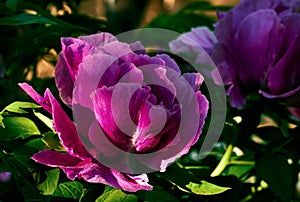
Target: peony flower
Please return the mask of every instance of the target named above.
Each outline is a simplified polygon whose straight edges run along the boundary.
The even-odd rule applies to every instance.
[[[294,12],[298,5],[297,0],[244,0],[239,4],[228,12],[222,13],[218,13],[219,21],[215,26],[215,33],[211,32],[205,27],[194,28],[191,32],[185,33],[170,44],[171,48],[176,52],[181,52],[186,48],[200,57],[203,49],[211,56],[217,68],[211,73],[216,83],[222,85],[229,85],[227,93],[230,97],[230,102],[232,106],[240,108],[244,105],[247,96],[253,92],[260,92],[266,97],[280,99],[290,106],[298,106],[296,97],[299,96],[300,86],[300,70],[298,67],[300,64],[299,54],[300,54],[299,38],[300,30],[300,15]],[[200,63],[196,59],[195,63]]]
[[[289,98],[299,93],[300,89],[300,80],[298,79],[300,75],[300,71],[298,67],[300,63],[299,57],[300,51],[299,41],[300,25],[300,15],[293,12],[296,6],[296,1],[292,1],[277,0],[273,1],[269,0],[244,0],[237,6],[223,15],[221,19],[216,25],[215,32],[218,42],[215,46],[212,57],[217,66],[225,84],[230,84],[228,92],[232,106],[239,107],[243,106],[247,97],[250,93],[259,91],[265,96],[269,98],[279,98],[284,99]]]
[[[48,89],[43,97],[39,96],[28,84],[21,84],[22,88],[37,102],[52,114],[55,128],[67,153],[61,153],[54,151],[42,151],[33,156],[33,160],[46,165],[62,168],[70,179],[82,178],[90,182],[97,182],[106,184],[129,191],[148,190],[152,188],[147,182],[146,172],[165,171],[166,167],[181,156],[187,153],[192,145],[198,140],[208,109],[208,101],[199,90],[204,78],[198,73],[190,73],[182,75],[175,61],[165,54],[160,54],[150,57],[139,42],[129,44],[120,42],[113,36],[107,33],[93,35],[76,38],[62,38],[62,48],[56,68],[55,77],[57,86],[62,100],[72,108],[75,125],[71,122]]]

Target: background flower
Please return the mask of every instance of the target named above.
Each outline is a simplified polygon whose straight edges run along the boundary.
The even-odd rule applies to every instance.
[[[252,92],[257,92],[259,89],[266,97],[279,98],[286,98],[299,93],[299,80],[300,72],[298,67],[300,63],[299,58],[300,49],[298,45],[300,28],[299,20],[300,18],[299,14],[293,13],[296,5],[296,1],[252,1],[244,0],[237,6],[222,16],[220,20],[216,25],[215,32],[218,42],[215,46],[212,56],[214,61],[218,67],[219,71],[223,77],[225,84],[230,84],[229,92],[231,105],[237,107],[241,107],[245,102],[247,95]]]

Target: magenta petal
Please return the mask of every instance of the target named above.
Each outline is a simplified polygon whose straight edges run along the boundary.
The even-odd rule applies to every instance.
[[[67,68],[66,69],[66,64],[64,59],[62,55],[62,53],[61,52],[58,56],[58,61],[56,65],[55,72],[55,81],[57,88],[58,88],[61,99],[68,105],[71,106],[72,104],[72,95],[74,84],[74,83],[71,77]]]
[[[39,104],[53,116],[54,128],[56,130],[63,145],[69,154],[81,158],[89,157],[90,156],[82,144],[77,134],[75,126],[73,123],[63,110],[59,103],[52,94],[48,88],[45,92],[44,97],[40,96],[31,86],[25,83],[19,84],[19,86]]]
[[[152,190],[152,186],[147,183],[148,179],[146,175],[134,176],[132,176],[125,174],[119,172],[97,163],[92,162],[92,163],[85,165],[84,169],[80,172],[79,177],[84,179],[89,182],[94,183],[101,183],[108,184],[118,189],[120,189],[131,192],[135,192],[139,190]]]
[[[78,135],[74,124],[63,110],[58,102],[54,97],[48,88],[45,93],[45,97],[47,97],[50,101],[52,108],[52,113],[54,125],[54,129],[56,130],[63,145],[69,154],[80,158],[90,158],[89,154],[84,147]]]
[[[26,83],[20,83],[18,84],[32,99],[44,108],[44,109],[50,113],[52,112],[51,105],[48,98],[45,95],[45,98],[38,94],[31,86]]]
[[[126,151],[130,148],[130,140],[136,129],[136,126],[130,118],[128,106],[131,95],[139,88],[140,88],[140,84],[129,84],[119,83],[113,87],[106,87],[98,88],[92,96],[92,98],[94,105],[94,109],[95,115],[99,123],[108,136],[115,145],[122,149]]]
[[[86,42],[79,39],[71,38],[63,38],[61,39],[62,47],[62,54],[64,58],[66,65],[65,69],[66,68],[67,68],[71,79],[74,83],[79,67],[79,64],[81,64],[85,56],[92,54],[93,50],[95,47],[93,45],[89,44]]]
[[[53,167],[62,167],[60,168],[69,167],[73,167],[79,164],[82,160],[78,158],[72,156],[67,153],[63,153],[50,150],[43,150],[33,155],[32,158],[35,161],[42,164]]]

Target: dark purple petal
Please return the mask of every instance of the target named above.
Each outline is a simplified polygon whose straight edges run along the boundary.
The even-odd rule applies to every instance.
[[[238,60],[238,64],[237,73],[241,81],[244,86],[249,86],[253,87],[266,84],[266,73],[270,70],[271,66],[276,60],[282,46],[284,29],[280,23],[280,19],[277,17],[276,13],[272,10],[260,10],[249,15],[241,22],[240,26],[235,35],[234,41],[229,41],[227,42],[235,44],[236,58]],[[227,46],[231,46],[228,43]]]
[[[240,108],[246,103],[246,100],[247,94],[243,92],[240,88],[238,84],[233,83],[233,84],[228,88],[226,93],[230,96],[230,102],[231,106],[235,107]]]
[[[235,70],[237,65],[236,64],[233,57],[230,53],[224,46],[223,44],[219,43],[217,44],[216,44],[212,58],[215,63],[217,67],[212,72],[212,77],[215,83],[219,85],[223,85],[223,84],[227,85],[232,83],[233,80],[236,80],[237,76]]]
[[[286,29],[285,40],[285,47],[282,54],[283,54],[278,62],[271,70],[268,77],[269,81],[268,86],[272,94],[279,95],[295,89],[300,85],[300,80],[299,82],[300,74],[300,70],[299,68],[300,60],[299,56],[300,52],[300,46],[299,48],[300,38],[299,34],[300,32],[300,14],[295,14],[288,17],[283,20]]]

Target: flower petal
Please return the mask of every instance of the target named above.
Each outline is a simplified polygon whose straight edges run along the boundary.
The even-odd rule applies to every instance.
[[[54,128],[57,132],[62,143],[65,148],[70,155],[81,158],[90,158],[90,156],[82,144],[77,134],[75,126],[68,116],[63,110],[59,103],[52,94],[48,88],[45,92],[44,97],[40,96],[32,87],[25,83],[19,84],[19,86],[31,97],[47,111],[52,114],[54,124]]]

